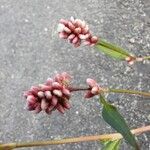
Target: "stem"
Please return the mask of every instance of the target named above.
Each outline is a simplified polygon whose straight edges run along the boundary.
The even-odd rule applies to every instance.
[[[145,56],[141,58],[145,59],[143,60],[150,59],[150,56]]]
[[[52,145],[64,144],[73,143],[83,142],[92,141],[99,141],[110,140],[114,140],[123,138],[121,134],[119,133],[114,133],[110,134],[96,135],[95,135],[80,137],[71,138],[67,138],[59,140],[55,140],[41,141],[25,142],[17,143],[1,144],[0,145],[0,149],[2,150],[18,148],[27,147],[41,146]],[[138,135],[143,133],[146,132],[150,131],[150,125],[143,127],[131,130],[131,131],[134,135]]]
[[[68,88],[71,92],[74,91],[86,91],[92,89],[88,87],[89,88],[85,87],[87,88],[83,87],[78,87],[80,88],[74,87],[70,87]]]
[[[109,87],[108,92],[120,93],[131,94],[135,94],[139,95],[146,96],[150,97],[150,92],[144,92],[133,90],[119,89],[114,89],[110,88]]]

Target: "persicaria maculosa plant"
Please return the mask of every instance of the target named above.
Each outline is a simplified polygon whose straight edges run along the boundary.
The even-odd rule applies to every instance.
[[[71,109],[71,96],[72,92],[84,91],[84,98],[90,100],[98,94],[99,98],[100,107],[102,107],[102,116],[105,121],[114,129],[119,133],[98,135],[77,137],[56,140],[40,141],[0,144],[0,150],[9,150],[17,148],[39,146],[52,145],[72,143],[80,142],[95,141],[101,141],[103,145],[103,150],[119,150],[123,138],[133,149],[140,150],[140,146],[135,138],[138,135],[150,131],[150,125],[132,130],[128,126],[125,120],[114,105],[110,104],[105,97],[105,94],[113,93],[132,94],[137,96],[141,96],[150,97],[150,92],[124,89],[116,89],[102,86],[98,84],[95,80],[90,78],[86,79],[86,83],[84,87],[80,87],[76,85],[72,85],[71,82],[72,76],[65,72],[57,74],[52,78],[48,78],[45,83],[33,86],[28,90],[24,92],[24,96],[26,101],[26,106],[27,110],[32,111],[36,114],[44,112],[50,116],[54,111],[58,111],[63,115],[67,110]],[[79,19],[74,19],[72,16],[69,20],[61,19],[58,28],[59,37],[67,40],[75,46],[73,47],[78,47],[82,44],[84,45],[95,46],[97,49],[114,58],[126,61],[131,65],[135,62],[150,59],[150,56],[141,57],[137,57],[132,54],[130,54],[123,49],[104,40],[93,35],[89,29],[89,26],[83,21]]]
[[[103,39],[96,36],[93,36],[89,27],[86,23],[86,22],[79,19],[74,19],[72,16],[69,20],[61,19],[59,25],[58,24],[58,29],[59,37],[67,40],[75,46],[73,47],[78,47],[82,44],[85,45],[94,46],[100,51],[101,51],[107,55],[108,55],[113,58],[120,60],[125,61],[130,65],[134,64],[136,62],[140,62],[150,58],[150,56],[146,56],[140,57],[136,56],[133,54],[128,53],[127,51],[120,47],[110,43]]]

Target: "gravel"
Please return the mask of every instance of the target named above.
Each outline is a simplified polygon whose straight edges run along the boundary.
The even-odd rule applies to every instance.
[[[32,112],[28,112],[25,108],[25,101],[22,95],[24,91],[28,89],[33,85],[45,82],[47,78],[52,76],[56,73],[66,71],[74,76],[72,84],[80,86],[84,86],[87,77],[95,78],[102,86],[108,86],[118,88],[126,88],[146,91],[150,90],[150,63],[146,61],[142,63],[138,63],[130,67],[125,63],[114,60],[100,53],[95,48],[84,47],[74,48],[64,40],[60,40],[56,31],[58,22],[60,18],[68,18],[71,16],[85,20],[89,25],[95,35],[117,44],[123,47],[132,53],[143,56],[150,55],[150,0],[88,0],[84,1],[80,0],[57,0],[53,1],[47,0],[0,0],[0,65],[0,121],[0,142],[6,143],[7,142],[40,140],[49,139],[60,139],[60,138],[107,133],[114,132],[104,121],[101,116],[101,107],[98,102],[98,98],[96,97],[88,101],[83,98],[83,92],[76,93],[71,97],[72,108],[63,115],[55,112],[50,116],[43,113],[36,115]],[[121,113],[126,119],[130,127],[133,128],[150,124],[150,102],[148,98],[117,94],[110,94],[107,98],[118,107]],[[71,150],[96,150],[101,148],[100,142],[89,142],[87,143],[82,143],[61,145],[36,148],[26,148],[33,150]],[[150,150],[150,133],[146,133],[138,137],[142,150]],[[123,142],[122,150],[129,149],[127,145]]]

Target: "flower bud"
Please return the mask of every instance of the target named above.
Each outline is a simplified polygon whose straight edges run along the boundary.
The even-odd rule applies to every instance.
[[[42,99],[41,102],[41,108],[42,110],[46,110],[47,109],[49,104],[46,100],[47,99]]]
[[[55,96],[53,96],[51,102],[52,106],[56,106],[58,102],[58,98]]]
[[[44,93],[46,98],[49,100],[52,98],[52,95],[50,91],[45,91]]]
[[[99,88],[100,87],[96,86],[92,88],[91,93],[94,94],[94,95],[99,93]]]
[[[34,112],[37,114],[37,113],[41,112],[42,108],[41,110],[41,104],[39,102],[36,107]]]
[[[59,97],[62,97],[62,92],[59,90],[53,90],[53,94]]]
[[[38,93],[38,97],[40,98],[44,98],[45,94],[44,96],[44,92],[40,91]]]
[[[97,85],[96,81],[90,78],[89,77],[86,81],[86,82],[90,87],[94,87],[93,86]]]
[[[56,107],[56,108],[60,113],[64,114],[65,110],[63,106],[58,103]]]

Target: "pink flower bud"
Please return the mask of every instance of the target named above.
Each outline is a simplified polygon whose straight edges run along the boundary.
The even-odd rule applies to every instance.
[[[67,39],[68,38],[68,34],[64,32],[60,32],[59,35],[59,37],[63,39]]]
[[[92,88],[91,93],[95,95],[99,93],[99,88],[100,87],[96,86]]]
[[[38,89],[40,88],[36,86],[32,86],[31,89],[32,93],[34,93],[36,95],[40,89]]]
[[[44,96],[44,92],[40,91],[38,93],[38,97],[40,98],[44,98],[45,94]]]
[[[62,88],[62,84],[61,86],[58,82],[54,82],[52,83],[52,87],[53,89],[57,89],[61,90]]]
[[[36,98],[32,95],[29,95],[27,98],[27,102],[31,104],[34,104],[36,102]]]
[[[68,27],[64,27],[64,31],[67,33],[71,33],[71,31]]]
[[[64,114],[65,110],[61,104],[60,106],[59,102],[56,107],[56,108],[60,113]]]
[[[75,37],[72,41],[73,44],[76,44],[78,41],[79,40],[78,37]]]
[[[35,113],[37,114],[38,113],[43,109],[41,109],[41,105],[42,104],[38,103],[35,109]]]
[[[91,87],[93,87],[97,85],[96,81],[90,78],[89,77],[86,81],[87,84]]]
[[[52,90],[52,87],[47,85],[41,84],[39,86],[42,91],[48,91]]]
[[[46,98],[49,100],[52,98],[52,95],[50,91],[45,91],[44,93]]]
[[[64,87],[62,91],[65,96],[70,97],[71,94],[69,90],[65,88]]]
[[[33,95],[31,91],[27,91],[23,93],[23,95],[26,99],[29,95]]]
[[[125,59],[126,61],[130,61],[131,59],[131,57],[126,57]]]
[[[81,32],[81,28],[79,27],[74,30],[74,31],[76,34],[80,34]]]
[[[61,19],[60,22],[61,23],[65,25],[68,25],[68,21],[63,19]]]
[[[95,43],[99,40],[98,39],[96,36],[93,36],[91,39],[92,42]]]
[[[84,40],[83,45],[89,45],[92,44],[88,41],[85,41]]]
[[[85,35],[81,34],[79,34],[79,38],[82,40],[85,40],[87,37]]]
[[[58,99],[55,95],[54,97],[53,95],[52,100],[51,102],[52,106],[56,106],[58,102]]]
[[[46,85],[51,86],[53,82],[54,82],[52,78],[48,78],[46,82]]]
[[[94,96],[95,95],[90,92],[92,91],[87,91],[85,95],[84,94],[84,98],[90,98]]]
[[[52,112],[54,108],[55,107],[51,105],[45,110],[45,111],[49,116]]]
[[[69,29],[74,30],[75,28],[75,27],[71,21],[68,22]]]
[[[76,35],[72,34],[68,36],[68,40],[72,40],[75,36]]]
[[[70,101],[65,99],[63,103],[63,105],[66,109],[70,109],[71,107],[70,103],[68,102]]]
[[[53,94],[59,97],[62,97],[62,92],[59,90],[53,90]]]
[[[41,102],[41,108],[42,110],[46,110],[47,109],[49,104],[46,100],[47,99],[42,99]]]
[[[129,61],[128,63],[129,65],[133,65],[134,63],[134,61]]]

